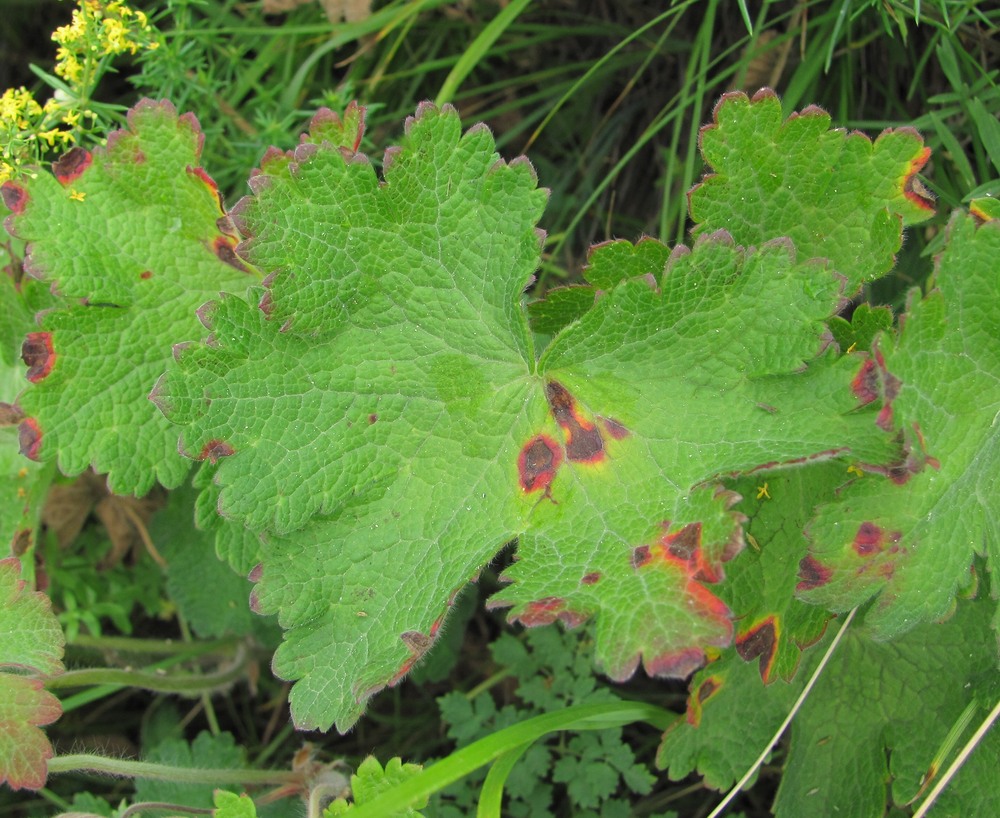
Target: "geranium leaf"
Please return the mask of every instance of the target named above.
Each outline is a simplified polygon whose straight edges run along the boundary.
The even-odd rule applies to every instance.
[[[719,588],[719,594],[733,612],[736,625],[735,643],[737,652],[744,660],[756,662],[762,679],[767,683],[780,679],[788,681],[795,675],[803,648],[816,642],[822,635],[831,615],[821,607],[804,603],[795,597],[797,578],[787,567],[798,564],[805,555],[806,543],[803,532],[818,503],[834,497],[835,491],[852,477],[842,460],[781,472],[771,472],[743,478],[728,485],[745,499],[736,507],[747,516],[746,536],[750,546],[741,553]]]
[[[742,249],[723,233],[702,237],[692,249],[615,242],[594,250],[589,271],[606,292],[536,359],[520,295],[540,260],[535,225],[545,200],[526,161],[500,162],[485,128],[461,132],[456,113],[424,106],[408,124],[403,146],[388,150],[382,182],[364,156],[312,137],[290,154],[270,153],[252,182],[255,193],[233,212],[246,239],[238,251],[269,276],[247,299],[227,295],[200,311],[211,333],[207,343],[183,346],[153,396],[168,417],[183,425],[182,449],[216,464],[210,506],[263,534],[254,603],[261,612],[277,612],[287,635],[272,665],[280,676],[299,680],[290,697],[300,727],[351,726],[373,692],[400,679],[434,642],[455,595],[509,540],[519,537],[519,559],[504,577],[512,583],[491,601],[527,625],[597,619],[597,660],[613,678],[626,678],[642,662],[652,674],[684,676],[733,635],[728,609],[707,587],[742,545],[741,518],[718,478],[755,469],[845,456],[886,467],[900,455],[850,388],[856,362],[834,355],[825,321],[841,306],[842,279],[823,262],[802,262],[785,240]],[[762,302],[782,305],[761,316]]]
[[[885,426],[901,429],[908,446],[907,462],[887,479],[876,474],[857,479],[832,503],[821,508],[809,528],[810,552],[800,568],[800,590],[806,600],[843,611],[878,596],[864,622],[877,635],[885,639],[924,621],[938,620],[950,610],[957,590],[968,586],[974,576],[969,572],[975,555],[987,556],[993,570],[1000,561],[1000,458],[996,426],[1000,400],[1000,315],[993,309],[1000,287],[996,260],[1000,255],[1000,220],[977,225],[974,217],[956,214],[950,225],[948,245],[939,258],[932,291],[923,298],[913,293],[898,338],[884,335],[858,377],[859,391],[874,401],[881,394],[884,404],[878,419]]]
[[[965,601],[948,622],[922,625],[891,643],[874,642],[860,629],[849,629],[795,717],[774,812],[780,818],[813,814],[820,803],[824,814],[882,815],[892,802],[901,807],[919,792],[922,779],[951,728],[982,687],[998,678],[994,652],[980,650],[984,642],[992,642],[989,623],[995,606],[990,600]],[[790,684],[779,682],[765,687],[755,669],[731,653],[697,673],[692,680],[686,717],[666,732],[657,761],[677,781],[696,769],[713,789],[727,789],[753,762],[787,714],[823,652],[819,645],[805,653],[802,670]],[[1000,793],[994,773],[1000,738],[989,734],[956,780],[945,791],[936,806],[946,815],[990,815],[995,813]]]
[[[203,137],[193,115],[178,116],[172,105],[144,100],[130,112],[128,129],[111,135],[107,147],[90,153],[76,147],[54,165],[54,175],[42,172],[3,185],[4,199],[15,213],[6,222],[9,231],[29,242],[26,269],[56,286],[66,303],[42,315],[40,328],[26,337],[22,353],[29,366],[29,386],[17,401],[26,417],[20,429],[22,451],[34,459],[57,460],[64,474],[77,474],[92,465],[118,493],[145,494],[156,480],[169,487],[180,484],[190,466],[176,451],[176,432],[145,398],[168,362],[172,345],[202,335],[194,310],[221,289],[244,289],[253,276],[233,252],[234,237],[219,227],[223,214],[217,187],[197,165]]]
[[[931,155],[918,133],[909,127],[882,133],[874,142],[859,132],[830,129],[830,116],[815,105],[784,119],[779,98],[767,88],[750,97],[737,92],[724,95],[715,109],[714,122],[701,130],[701,149],[713,171],[690,194],[690,210],[698,233],[726,228],[740,244],[757,245],[777,237],[790,237],[802,258],[825,257],[847,280],[845,291],[850,296],[864,283],[887,273],[902,242],[902,226],[924,220],[933,214],[932,200],[915,176]]]
[[[18,558],[0,559],[0,667],[17,669],[20,675],[0,671],[0,782],[15,788],[41,789],[47,777],[46,761],[52,756],[52,747],[40,727],[54,722],[63,713],[58,699],[43,688],[42,680],[24,675],[52,675],[62,671],[63,633],[44,594],[28,590],[24,581],[20,579],[21,567]]]

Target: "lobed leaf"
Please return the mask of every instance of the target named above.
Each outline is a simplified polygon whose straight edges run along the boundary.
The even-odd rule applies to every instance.
[[[190,466],[176,451],[176,432],[145,398],[168,361],[171,344],[201,336],[194,310],[221,288],[246,288],[249,270],[234,254],[232,233],[227,233],[216,184],[197,165],[203,136],[192,115],[179,116],[171,104],[143,100],[129,114],[128,129],[112,134],[106,147],[92,153],[75,147],[53,166],[54,175],[43,173],[3,186],[4,198],[14,214],[5,222],[10,233],[28,241],[27,271],[54,284],[65,301],[40,317],[40,330],[29,334],[22,349],[31,384],[17,400],[26,417],[20,426],[21,450],[33,459],[56,460],[63,472],[74,476],[92,465],[117,493],[145,494],[156,480],[171,488],[181,483]]]
[[[40,727],[54,722],[63,713],[58,699],[44,689],[40,679],[0,671],[0,783],[6,783],[13,789],[27,788],[37,790],[44,786],[47,775],[46,761],[52,756],[52,747]],[[16,557],[0,560],[0,667],[16,669],[20,674],[52,675],[62,671],[63,633],[52,612],[50,600],[42,593],[26,590],[26,583],[20,579],[21,565]]]
[[[260,553],[253,603],[261,612],[277,612],[287,637],[272,662],[278,676],[298,680],[290,696],[298,726],[348,729],[376,690],[399,681],[435,641],[456,594],[508,541],[519,537],[518,560],[504,575],[512,583],[490,602],[529,626],[597,617],[597,660],[613,678],[627,678],[641,663],[655,675],[686,675],[703,661],[706,648],[728,644],[733,629],[727,607],[707,588],[742,545],[741,516],[730,509],[736,497],[718,487],[722,475],[843,456],[888,467],[900,453],[850,388],[855,362],[833,356],[826,321],[841,304],[842,280],[822,262],[799,262],[787,241],[745,250],[721,233],[672,251],[657,242],[611,243],[593,252],[589,274],[607,290],[590,309],[566,327],[537,361],[519,297],[540,260],[536,223],[545,200],[526,161],[500,162],[485,128],[462,133],[455,112],[421,106],[401,147],[388,150],[381,181],[364,156],[311,136],[290,154],[270,153],[252,182],[255,194],[235,208],[235,222],[247,237],[238,252],[269,275],[247,300],[227,295],[200,311],[211,332],[207,343],[183,346],[153,396],[166,415],[183,425],[182,449],[215,465],[206,503],[265,537],[247,550],[227,534],[230,553]],[[762,317],[761,304],[781,304]]]
[[[778,818],[814,814],[820,805],[824,814],[865,817],[884,814],[890,803],[902,808],[919,792],[922,779],[953,724],[973,698],[984,676],[997,679],[995,657],[980,649],[984,641],[991,641],[989,627],[995,606],[988,600],[962,602],[953,618],[942,624],[924,624],[891,643],[875,643],[857,628],[847,633],[792,723],[791,740],[774,809]],[[789,711],[823,651],[817,648],[805,653],[802,672],[788,685],[781,682],[765,687],[755,669],[731,653],[700,671],[692,680],[686,717],[666,732],[657,761],[677,781],[696,769],[711,787],[722,790],[731,786],[753,762]],[[943,795],[937,806],[946,815],[993,815],[999,794],[994,773],[999,742],[992,736],[970,759],[970,766]]]
[[[802,532],[818,503],[834,496],[836,490],[851,478],[844,461],[835,461],[783,472],[772,472],[743,478],[728,485],[745,498],[737,508],[747,516],[746,536],[751,546],[741,553],[718,591],[733,612],[736,625],[735,650],[743,660],[756,663],[765,685],[780,679],[788,682],[796,674],[802,650],[820,639],[831,616],[824,608],[803,603],[795,597],[797,578],[789,569],[804,557],[807,544]]]
[[[874,142],[861,133],[830,129],[830,115],[814,105],[784,119],[779,98],[769,89],[761,89],[751,98],[740,92],[725,93],[714,110],[714,122],[701,129],[700,147],[712,171],[688,196],[696,234],[726,229],[739,244],[756,245],[777,237],[789,237],[802,258],[826,258],[846,280],[845,293],[852,295],[863,283],[887,274],[902,243],[902,225],[917,223],[933,215],[932,198],[915,177],[931,155],[918,133],[909,127],[884,131]]]
[[[1000,483],[1000,465],[996,421],[1000,405],[1000,316],[994,308],[1000,285],[996,260],[1000,251],[1000,220],[977,225],[975,218],[957,213],[950,223],[948,243],[937,263],[933,290],[923,298],[913,292],[898,337],[883,335],[859,377],[859,391],[884,400],[879,422],[902,431],[908,447],[907,464],[885,478],[870,474],[846,487],[836,501],[821,508],[809,527],[810,553],[801,563],[799,588],[804,599],[843,611],[876,596],[864,622],[878,638],[889,638],[922,622],[938,620],[950,611],[957,591],[971,585],[973,557],[980,554],[994,570],[1000,559]]]

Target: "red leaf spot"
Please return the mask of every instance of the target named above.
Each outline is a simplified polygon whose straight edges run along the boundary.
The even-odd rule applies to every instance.
[[[32,417],[28,417],[19,424],[19,439],[20,453],[32,460],[39,460],[39,455],[42,442],[43,434],[37,420]]]
[[[884,545],[884,531],[877,525],[867,520],[861,524],[853,541],[853,546],[856,552],[862,556],[869,556],[879,551],[881,551]]]
[[[51,373],[55,360],[51,332],[32,332],[27,334],[22,346],[21,358],[28,367],[27,378],[31,383],[38,383]]]
[[[258,307],[263,314],[269,318],[272,313],[274,308],[272,296],[270,290],[267,290],[262,296],[258,304]]]
[[[601,572],[592,572],[587,574],[581,578],[581,583],[588,585],[592,585],[598,582],[601,578]]]
[[[444,620],[444,615],[440,615],[432,624],[429,633],[432,638],[436,637]]]
[[[194,167],[188,166],[186,170],[189,174],[202,182],[216,198],[219,204],[220,209],[224,210],[222,198],[217,185],[210,175],[201,167]]]
[[[532,492],[543,488],[547,490],[560,464],[562,455],[557,443],[545,435],[539,435],[534,438],[523,447],[518,458],[518,468],[520,485],[523,491]]]
[[[78,146],[72,148],[52,165],[53,172],[60,183],[65,186],[76,180],[92,164],[92,154],[88,151]]]
[[[626,427],[616,420],[609,418],[603,418],[602,422],[605,429],[612,438],[617,440],[621,440],[629,436],[630,432]]]
[[[235,454],[235,449],[227,442],[213,438],[204,445],[196,459],[202,461],[207,459],[214,464],[220,459]]]
[[[368,423],[371,425],[378,421],[378,416],[375,412],[368,415]]]
[[[644,566],[650,562],[652,558],[650,546],[644,545],[634,549],[632,553],[631,560],[633,568],[638,569]]]
[[[248,268],[246,267],[236,254],[234,247],[230,240],[224,236],[217,236],[212,243],[212,250],[220,261],[242,272],[249,272]]]
[[[559,597],[546,597],[539,600],[528,603],[523,612],[512,617],[528,627],[548,625],[560,620],[569,627],[574,627],[582,623],[586,617],[582,614],[566,609],[566,600]]]
[[[929,159],[931,154],[931,148],[925,146],[919,155],[912,160],[908,168],[903,187],[905,197],[919,207],[929,212],[934,212],[934,196],[920,181],[917,177],[917,173],[922,169]]]
[[[666,534],[661,538],[661,542],[669,552],[679,559],[688,562],[697,557],[701,542],[701,523],[693,523],[685,526],[676,532]]]
[[[819,563],[812,555],[808,555],[800,561],[798,572],[799,581],[796,586],[796,591],[806,591],[820,587],[828,583],[832,576],[832,570]]]
[[[778,638],[779,628],[773,615],[759,623],[736,639],[736,650],[744,661],[749,662],[760,656],[759,667],[762,680],[766,683],[770,681],[771,673],[778,645]]]
[[[153,271],[147,270],[140,273],[140,279],[145,280],[150,280],[153,276]]]
[[[644,664],[647,672],[651,676],[675,678],[686,678],[705,663],[705,653],[701,648],[690,647],[646,659]]]
[[[15,214],[20,215],[24,210],[28,200],[28,194],[26,189],[15,183],[7,181],[0,188],[0,194],[7,208]]]
[[[569,392],[559,382],[551,381],[546,384],[546,394],[550,409],[556,421],[562,428],[566,437],[566,451],[568,459],[577,462],[593,463],[600,462],[604,456],[603,438],[594,424],[582,417],[576,409],[575,402]]]
[[[878,398],[878,379],[875,362],[872,358],[867,358],[862,365],[858,373],[852,381],[851,387],[853,392],[864,406]]]
[[[703,680],[699,686],[689,698],[686,715],[687,722],[694,727],[699,727],[703,709],[703,705],[722,688],[722,683],[718,676],[712,676]]]

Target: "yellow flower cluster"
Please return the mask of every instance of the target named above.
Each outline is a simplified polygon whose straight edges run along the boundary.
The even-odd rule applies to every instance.
[[[0,185],[12,176],[19,165],[36,158],[46,148],[65,147],[74,142],[74,132],[57,127],[59,122],[69,124],[70,114],[59,116],[60,106],[55,99],[50,99],[44,106],[40,106],[30,91],[22,87],[15,89],[7,89],[0,97]]]
[[[66,81],[69,90],[59,89],[43,106],[38,103],[31,92],[23,87],[6,90],[0,98],[0,184],[12,177],[20,166],[42,161],[46,153],[57,148],[62,149],[74,143],[80,131],[86,132],[96,124],[98,117],[88,106],[88,101],[103,71],[105,58],[127,52],[132,54],[157,48],[156,33],[143,12],[131,9],[123,0],[78,0],[70,24],[56,30],[51,37],[58,45],[55,73]]]
[[[78,0],[78,7],[74,11],[70,24],[58,28],[51,37],[58,44],[55,73],[72,83],[87,83],[95,63],[103,57],[125,53],[135,54],[144,49],[155,49],[158,45],[146,16],[142,11],[134,10],[120,0]]]

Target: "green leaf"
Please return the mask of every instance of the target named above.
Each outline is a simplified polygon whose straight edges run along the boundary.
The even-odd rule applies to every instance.
[[[954,617],[940,625],[925,625],[890,643],[876,643],[857,631],[848,633],[793,725],[791,750],[773,810],[779,818],[811,814],[820,803],[826,813],[861,818],[882,813],[888,800],[901,807],[918,793],[922,778],[942,741],[973,695],[970,682],[984,672],[997,676],[994,651],[982,651],[982,645],[995,640],[989,625],[995,605],[987,600],[960,604]],[[992,815],[1000,809],[1000,785],[995,774],[1000,742],[995,734],[979,747],[960,784],[947,790],[934,809],[942,815]]]
[[[893,325],[893,315],[888,307],[872,307],[866,303],[860,303],[854,311],[849,322],[837,315],[830,320],[830,329],[842,351],[846,352],[855,350],[868,351],[879,332],[889,330]]]
[[[520,296],[540,260],[535,224],[545,200],[526,161],[502,163],[485,128],[462,134],[456,113],[424,106],[408,124],[404,146],[388,150],[381,183],[366,158],[310,139],[292,154],[270,154],[253,180],[254,193],[233,214],[246,239],[239,252],[269,276],[247,301],[227,294],[200,312],[213,332],[208,343],[185,346],[153,394],[158,406],[183,428],[182,448],[218,464],[208,504],[262,533],[254,606],[277,614],[287,637],[273,660],[276,674],[297,681],[290,698],[299,727],[351,726],[374,691],[399,681],[433,644],[455,595],[509,540],[519,537],[519,559],[503,578],[513,583],[490,601],[527,625],[597,619],[597,661],[612,678],[625,679],[642,663],[651,674],[684,676],[703,660],[705,648],[729,644],[733,632],[727,609],[706,587],[741,546],[740,516],[729,509],[736,498],[716,485],[719,475],[840,456],[885,466],[899,457],[895,445],[849,388],[856,364],[831,354],[825,321],[841,304],[841,280],[822,262],[800,263],[784,240],[744,250],[722,233],[701,238],[692,249],[616,242],[594,251],[588,274],[610,289],[536,360]]]
[[[232,734],[226,733],[214,735],[206,731],[201,733],[190,743],[181,739],[166,739],[151,749],[145,761],[184,768],[221,769],[238,769],[247,767],[245,749],[237,745]],[[136,801],[151,801],[180,804],[192,807],[211,808],[214,804],[215,785],[140,778],[136,782]]]
[[[922,221],[934,213],[930,198],[915,177],[931,155],[916,131],[908,128],[886,131],[873,142],[861,133],[829,129],[830,115],[813,105],[783,121],[780,100],[767,88],[749,99],[738,91],[724,95],[714,110],[714,122],[701,130],[701,146],[706,161],[714,170],[690,194],[690,209],[697,234],[726,229],[740,245],[757,245],[780,236],[792,239],[801,258],[826,257],[847,280],[845,292],[851,295],[863,284],[887,273],[902,242],[901,225]]]
[[[399,757],[390,759],[384,769],[374,756],[368,756],[360,765],[356,774],[351,776],[351,786],[354,804],[361,805],[368,803],[379,795],[414,777],[423,769],[419,764],[404,764]],[[328,806],[324,813],[324,818],[352,813],[353,805],[342,798],[338,798]],[[385,818],[421,818],[421,814],[415,810],[425,807],[427,799],[423,798],[411,808],[396,810],[385,814]]]
[[[76,147],[54,165],[55,176],[43,172],[3,186],[5,199],[15,214],[6,221],[11,233],[30,242],[26,269],[58,286],[65,305],[44,314],[39,330],[28,335],[24,348],[30,384],[17,401],[27,418],[21,425],[22,450],[34,459],[57,460],[64,473],[75,475],[89,467],[106,474],[114,492],[145,494],[156,480],[171,488],[182,481],[190,466],[177,452],[175,430],[145,398],[168,362],[172,344],[202,336],[195,309],[221,289],[243,289],[252,278],[233,252],[234,238],[217,224],[223,215],[218,189],[197,165],[203,136],[193,115],[178,117],[173,105],[146,100],[130,111],[128,129],[111,135],[107,147],[90,153]]]
[[[874,642],[860,629],[849,630],[792,723],[790,744],[774,811],[779,818],[816,814],[818,804],[823,813],[861,818],[884,813],[889,802],[901,807],[917,794],[922,778],[947,734],[986,677],[998,678],[994,652],[981,650],[983,644],[994,642],[988,626],[995,607],[989,599],[959,604],[956,615],[943,624],[924,624],[891,643]],[[697,769],[711,788],[726,790],[746,771],[787,715],[823,651],[817,648],[806,653],[801,670],[791,684],[763,685],[755,669],[731,653],[694,675],[686,717],[666,732],[658,756],[658,765],[669,769],[670,777],[678,781]],[[1000,791],[994,774],[1000,741],[992,735],[970,758],[968,769],[945,792],[937,807],[943,815],[995,815]]]
[[[813,667],[812,652],[806,654],[804,667],[790,685],[780,681],[766,687],[755,664],[744,661],[735,651],[726,651],[721,658],[695,674],[691,681],[686,715],[667,728],[657,755],[657,767],[667,770],[671,779],[681,781],[694,771],[704,778],[705,785],[719,791],[728,789],[742,776],[762,750],[791,708],[805,681],[806,672]]]
[[[234,793],[220,790],[214,792],[214,803],[213,818],[257,818],[257,812],[253,801],[249,796],[244,794],[238,795]]]
[[[51,745],[40,727],[56,721],[63,712],[58,699],[43,688],[43,681],[0,672],[0,784],[6,784],[13,789],[40,789],[44,786],[47,775],[46,761],[54,755]]]
[[[51,603],[45,594],[26,589],[26,583],[19,578],[22,568],[17,558],[0,559],[0,667],[10,667],[43,675],[52,675],[62,672],[63,667],[61,659],[64,645],[62,630],[51,610]]]
[[[203,638],[212,638],[232,634],[243,636],[254,634],[264,644],[275,644],[277,631],[273,622],[261,618],[249,610],[248,601],[252,587],[245,577],[236,573],[215,555],[216,531],[198,531],[193,524],[193,509],[196,493],[189,486],[183,486],[170,493],[166,507],[154,516],[149,526],[149,533],[167,564],[167,591],[197,635]]]
[[[13,403],[23,384],[27,368],[20,359],[21,341],[34,328],[33,315],[35,310],[52,304],[53,300],[41,284],[24,278],[20,262],[11,249],[0,244],[0,374],[0,543],[7,546],[10,554],[19,557],[27,554],[37,541],[37,531],[43,504],[54,470],[26,459],[21,455],[19,436],[16,426],[23,418],[23,414]],[[33,558],[25,559],[26,566],[33,566]]]
[[[1000,283],[996,261],[1000,254],[1000,220],[978,226],[974,217],[957,214],[951,222],[947,247],[938,261],[933,290],[922,299],[913,293],[897,339],[884,335],[858,378],[858,390],[874,400],[879,393],[885,402],[879,417],[883,426],[901,429],[909,452],[905,464],[886,479],[874,474],[852,482],[834,502],[821,508],[809,528],[810,552],[800,568],[800,588],[806,600],[844,611],[876,595],[874,607],[866,614],[865,623],[880,639],[892,636],[921,622],[937,620],[949,612],[957,591],[974,580],[970,569],[975,555],[986,556],[993,571],[1000,562],[1000,484],[1000,453],[996,425],[1000,402],[1000,316],[994,308]]]
[[[42,680],[0,671],[0,783],[6,783],[13,789],[27,788],[37,790],[44,786],[47,775],[46,763],[53,753],[51,745],[40,727],[54,722],[63,713],[58,699],[43,688]],[[21,565],[16,557],[0,560],[0,668],[14,668],[22,674],[53,675],[62,672],[63,634],[52,612],[49,600],[44,594],[26,589],[26,583],[20,579]]]
[[[823,608],[803,603],[795,598],[797,578],[789,566],[796,566],[805,555],[806,545],[803,529],[812,516],[816,505],[824,499],[832,499],[836,490],[851,478],[842,460],[783,472],[772,472],[741,479],[729,485],[745,499],[736,507],[747,516],[746,536],[751,546],[743,551],[732,564],[718,592],[733,613],[736,624],[735,643],[737,653],[746,661],[757,661],[761,678],[767,683],[780,679],[788,682],[795,675],[803,648],[816,642],[822,635],[830,616]]]

